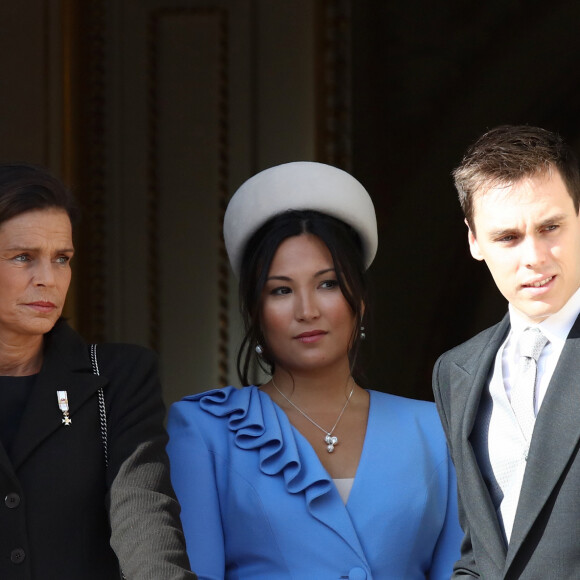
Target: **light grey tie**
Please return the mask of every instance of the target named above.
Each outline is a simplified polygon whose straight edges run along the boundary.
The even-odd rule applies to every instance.
[[[535,400],[535,388],[537,369],[537,362],[542,351],[548,340],[538,328],[526,328],[520,339],[520,352],[521,358],[516,382],[512,390],[511,403],[516,418],[528,443],[530,442],[535,422],[534,404]]]

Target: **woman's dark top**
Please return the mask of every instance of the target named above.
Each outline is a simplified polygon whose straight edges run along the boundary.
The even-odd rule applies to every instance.
[[[29,394],[35,382],[38,374],[26,376],[0,376],[0,441],[10,457],[11,455],[12,445],[24,411]]]

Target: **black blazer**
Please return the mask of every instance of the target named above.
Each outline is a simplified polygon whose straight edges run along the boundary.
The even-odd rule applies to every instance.
[[[460,520],[465,533],[461,558],[455,567],[454,578],[479,577],[489,580],[504,579],[539,580],[580,578],[580,458],[578,454],[580,443],[580,316],[576,321],[569,334],[537,417],[509,547],[505,543],[491,498],[478,466],[470,438],[477,415],[478,407],[497,353],[509,330],[509,317],[505,316],[502,322],[443,355],[436,363],[433,376],[433,386],[437,405],[447,437],[458,478]]]
[[[179,507],[172,490],[165,447],[167,438],[163,425],[164,413],[155,355],[149,350],[131,345],[100,344],[97,350],[101,376],[93,375],[87,345],[64,321],[60,321],[45,338],[44,362],[28,400],[10,458],[0,444],[0,496],[3,500],[0,510],[0,579],[5,580],[110,580],[119,577],[119,560],[127,579],[176,579],[195,578],[189,569],[179,517]],[[108,426],[109,468],[105,469],[104,452],[100,429],[97,390],[104,387]],[[56,390],[67,390],[72,424],[68,427],[62,423],[63,415],[57,404]]]

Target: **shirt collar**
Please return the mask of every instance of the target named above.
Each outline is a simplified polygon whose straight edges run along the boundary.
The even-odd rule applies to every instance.
[[[570,298],[564,306],[560,310],[536,325],[530,324],[529,320],[518,310],[510,304],[508,305],[512,332],[518,335],[530,326],[537,326],[548,339],[551,343],[561,342],[565,341],[575,321],[580,313],[580,287]]]

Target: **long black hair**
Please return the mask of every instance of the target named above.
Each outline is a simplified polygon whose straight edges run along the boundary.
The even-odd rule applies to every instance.
[[[243,385],[250,384],[249,374],[257,343],[261,346],[263,351],[257,359],[259,364],[264,371],[271,375],[275,371],[276,362],[261,332],[262,293],[269,274],[272,261],[281,243],[289,237],[310,234],[317,236],[327,247],[331,255],[340,288],[355,317],[355,322],[349,355],[351,372],[356,381],[361,372],[357,367],[357,354],[361,343],[360,328],[369,311],[367,282],[363,248],[360,238],[354,229],[340,220],[320,212],[309,210],[290,210],[272,218],[256,231],[246,244],[241,265],[239,288],[240,307],[245,327],[245,333],[237,358],[237,368],[239,377]]]

